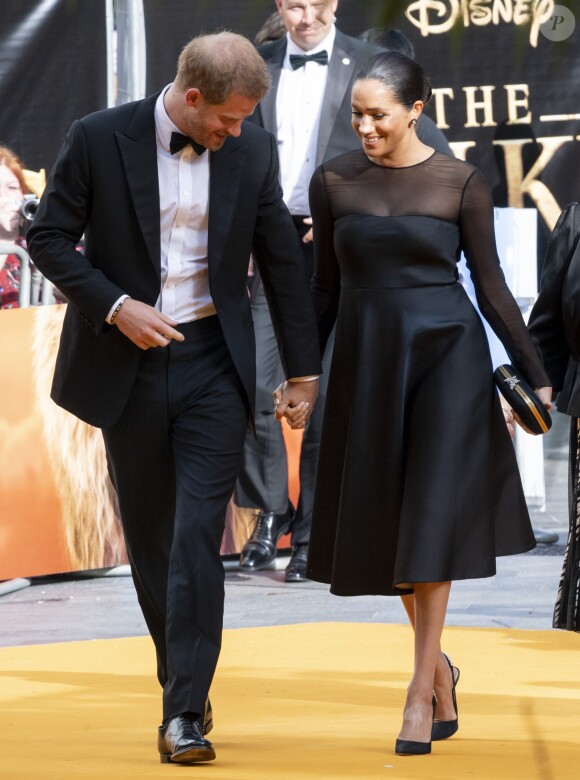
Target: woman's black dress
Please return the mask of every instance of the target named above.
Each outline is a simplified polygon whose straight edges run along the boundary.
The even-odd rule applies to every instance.
[[[308,577],[331,584],[331,591],[339,595],[401,594],[403,584],[485,577],[495,574],[495,556],[524,552],[535,545],[513,448],[493,383],[491,359],[483,326],[458,279],[457,261],[464,250],[482,310],[516,364],[536,387],[550,384],[500,270],[493,232],[493,208],[488,187],[475,167],[437,152],[420,164],[404,168],[385,168],[370,161],[361,150],[342,155],[317,169],[310,193],[314,227],[316,266],[313,288],[323,344],[336,320],[336,337],[326,403],[309,551]]]

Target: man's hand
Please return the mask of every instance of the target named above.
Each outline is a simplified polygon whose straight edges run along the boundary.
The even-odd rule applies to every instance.
[[[291,428],[296,429],[304,428],[314,408],[319,389],[319,379],[299,382],[284,382],[273,392],[276,419],[281,419],[285,416]]]
[[[312,227],[302,238],[302,243],[308,243],[312,242],[313,238],[313,231]],[[303,220],[304,224],[312,226],[313,222],[312,217],[308,217]]]
[[[121,332],[141,349],[146,350],[152,347],[167,346],[172,339],[183,341],[185,336],[173,328],[178,324],[152,306],[128,297],[123,303],[115,317],[113,324],[117,326]]]

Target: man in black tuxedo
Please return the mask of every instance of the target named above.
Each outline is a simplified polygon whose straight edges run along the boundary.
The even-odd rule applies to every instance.
[[[163,688],[163,722],[157,737],[162,762],[189,763],[214,759],[216,753],[206,736],[212,723],[208,694],[219,654],[223,616],[224,574],[219,552],[227,504],[232,494],[255,394],[255,342],[246,279],[250,251],[255,258],[272,312],[286,378],[277,415],[302,428],[315,403],[320,365],[315,318],[303,269],[299,243],[279,186],[277,150],[273,136],[245,121],[268,90],[270,80],[264,64],[249,40],[230,32],[194,38],[182,52],[175,81],[156,96],[91,115],[73,123],[51,174],[28,239],[33,262],[69,299],[52,388],[53,400],[82,419],[102,429],[111,477],[117,490],[126,542],[139,601],[156,647],[159,680]],[[85,256],[75,247],[85,233]]]
[[[275,0],[286,34],[283,38],[259,47],[272,78],[273,88],[260,104],[251,119],[274,134],[278,140],[284,198],[291,212],[302,246],[306,276],[310,279],[313,269],[312,234],[308,200],[308,187],[311,176],[318,165],[340,154],[361,147],[352,127],[351,88],[357,71],[372,56],[383,50],[376,45],[347,36],[333,25],[339,0]],[[304,435],[300,458],[300,497],[296,511],[289,502],[286,451],[281,429],[272,411],[269,389],[282,375],[267,303],[257,274],[252,283],[252,309],[256,327],[257,359],[256,436],[248,435],[244,452],[244,460],[236,488],[235,500],[238,505],[260,509],[251,537],[242,550],[240,569],[254,572],[269,565],[273,559],[280,536],[291,530],[293,552],[285,573],[286,582],[306,581],[306,564],[318,452],[326,388],[334,338],[333,332],[325,350],[318,403]],[[429,117],[422,116],[417,128],[419,137],[440,151],[451,154],[448,142]]]

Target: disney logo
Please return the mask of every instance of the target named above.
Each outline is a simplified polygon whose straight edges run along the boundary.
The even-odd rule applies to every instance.
[[[408,5],[405,14],[408,20],[421,31],[423,36],[448,32],[460,18],[465,28],[471,25],[477,26],[498,25],[502,23],[512,23],[516,25],[530,24],[530,46],[537,47],[539,27],[551,17],[555,5],[554,0],[416,0]]]

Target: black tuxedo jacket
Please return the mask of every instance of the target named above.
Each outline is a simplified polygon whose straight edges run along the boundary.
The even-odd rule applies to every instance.
[[[351,90],[356,74],[363,64],[382,49],[344,34],[337,29],[331,57],[328,65],[329,71],[323,100],[317,149],[316,166],[340,154],[360,148],[360,142],[351,126]],[[260,47],[259,51],[267,65],[272,79],[272,89],[258,106],[251,119],[262,127],[276,135],[277,131],[276,102],[277,91],[287,46],[287,38],[283,38]]]
[[[38,268],[67,296],[69,303],[64,322],[52,390],[53,400],[87,422],[103,428],[114,424],[126,404],[137,372],[141,350],[105,319],[115,300],[123,293],[154,306],[160,291],[160,210],[154,117],[155,95],[144,100],[101,111],[73,123],[51,173],[28,237],[29,252]],[[255,345],[246,281],[250,251],[257,262],[270,305],[287,377],[321,373],[314,313],[302,266],[302,253],[292,221],[282,200],[275,138],[247,121],[239,138],[229,137],[220,151],[211,153],[208,254],[209,284],[224,336],[245,391],[249,408],[253,409],[255,390]],[[75,248],[84,233],[86,254],[82,255]]]

